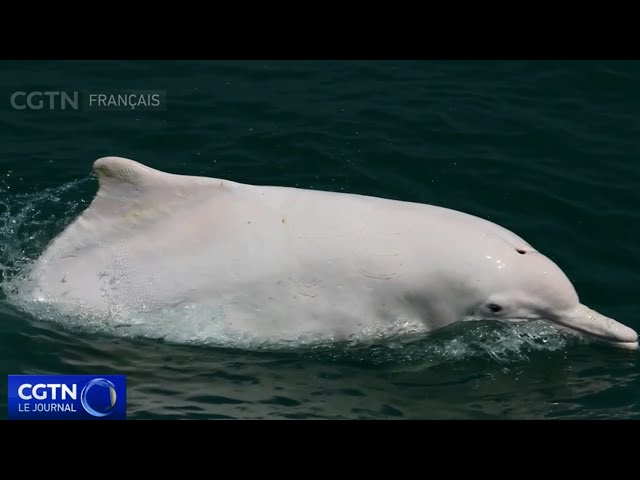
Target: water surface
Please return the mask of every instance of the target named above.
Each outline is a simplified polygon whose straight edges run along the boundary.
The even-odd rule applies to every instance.
[[[640,329],[639,273],[640,107],[639,62],[465,62],[423,61],[349,62],[277,61],[235,62],[5,62],[0,65],[0,299],[0,355],[3,375],[22,373],[125,373],[128,377],[128,418],[639,418],[639,355],[584,342],[542,324],[504,325],[485,323],[458,325],[428,337],[405,342],[305,345],[278,351],[244,349],[231,342],[181,342],[179,337],[160,339],[112,335],[44,320],[17,309],[9,280],[35,257],[91,200],[98,186],[90,167],[94,160],[105,155],[121,155],[173,173],[219,177],[237,181],[359,193],[452,207],[497,222],[520,235],[559,264],[574,283],[584,303],[636,329]],[[168,109],[160,112],[15,111],[8,100],[13,91],[93,89],[165,89]],[[0,383],[0,417],[6,418],[6,380]]]

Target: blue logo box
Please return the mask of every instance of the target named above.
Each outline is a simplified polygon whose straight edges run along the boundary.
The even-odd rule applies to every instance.
[[[122,375],[8,375],[8,419],[16,420],[124,420],[126,416],[126,376]]]

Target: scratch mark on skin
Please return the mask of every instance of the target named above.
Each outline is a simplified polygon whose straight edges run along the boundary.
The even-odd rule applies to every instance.
[[[396,272],[386,274],[384,273],[376,273],[368,271],[367,270],[363,268],[359,268],[359,272],[364,276],[373,279],[386,280],[394,278],[398,275]]]
[[[288,279],[299,294],[306,297],[315,298],[319,294],[310,292],[311,288],[312,289],[321,283],[320,279],[315,278],[310,282],[306,284],[302,282],[289,277]]]
[[[301,291],[299,291],[299,294],[306,297],[313,298],[317,297],[317,294],[313,294]]]
[[[311,288],[319,284],[320,280],[316,278],[315,278],[310,282],[306,284],[300,281],[298,281],[290,277],[289,276],[289,281],[293,283],[296,286],[301,286],[305,288]]]

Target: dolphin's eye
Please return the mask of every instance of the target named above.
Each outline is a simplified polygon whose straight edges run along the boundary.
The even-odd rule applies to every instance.
[[[521,248],[517,248],[516,251],[520,254],[525,254],[526,252],[525,250]]]
[[[494,303],[490,303],[488,306],[489,310],[494,313],[497,313],[501,311],[502,310],[502,306],[499,305]]]

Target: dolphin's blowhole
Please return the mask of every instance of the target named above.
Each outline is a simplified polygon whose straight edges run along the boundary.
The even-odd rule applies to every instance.
[[[489,310],[494,313],[497,313],[501,311],[502,310],[502,306],[499,305],[494,303],[490,303],[488,306]]]

